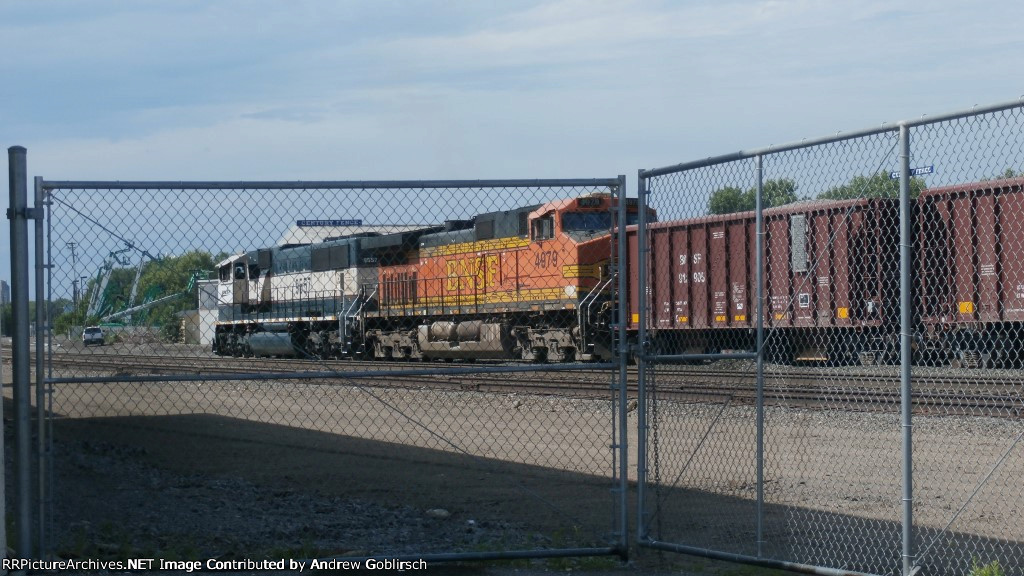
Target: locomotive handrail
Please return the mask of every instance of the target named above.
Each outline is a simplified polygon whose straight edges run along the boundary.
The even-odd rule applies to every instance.
[[[360,299],[360,308],[355,312],[355,316],[362,318],[364,312],[365,304],[371,300],[377,293],[379,289],[379,285],[376,285],[370,295]],[[360,322],[361,339],[365,342],[365,321]],[[365,287],[361,292],[365,295]]]
[[[580,352],[585,354],[587,341],[586,334],[586,319],[589,314],[589,308],[596,300],[598,295],[608,287],[613,280],[617,278],[618,273],[612,273],[609,277],[603,284],[599,286],[584,297],[580,304],[578,312],[578,322],[580,329],[580,341],[581,345]]]
[[[339,324],[341,340],[341,344],[343,347],[347,347],[348,331],[348,318],[357,316],[352,313],[357,304],[360,304],[361,300],[361,293],[354,298],[353,298],[347,309],[339,316]],[[343,294],[341,298],[345,298]]]

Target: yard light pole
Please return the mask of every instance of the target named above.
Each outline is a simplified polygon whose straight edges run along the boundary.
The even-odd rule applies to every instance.
[[[79,300],[79,287],[77,271],[76,249],[77,243],[70,241],[65,244],[71,250],[72,269],[73,304],[77,307]]]

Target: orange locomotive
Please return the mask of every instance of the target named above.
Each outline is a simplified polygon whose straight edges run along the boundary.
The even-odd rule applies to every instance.
[[[379,267],[377,309],[365,313],[361,335],[365,355],[379,358],[412,359],[518,359],[552,362],[610,357],[608,332],[612,314],[608,288],[613,278],[607,269],[611,254],[612,200],[608,193],[594,194],[506,211],[477,215],[472,222],[449,223],[443,231],[420,236],[418,249],[411,253],[405,263]],[[628,224],[635,221],[638,208],[635,199],[627,205]]]

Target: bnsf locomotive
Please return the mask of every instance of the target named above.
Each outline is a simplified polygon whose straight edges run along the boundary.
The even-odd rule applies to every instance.
[[[343,238],[317,244],[259,250],[227,259],[220,268],[221,313],[214,347],[217,354],[341,356],[406,359],[513,359],[557,361],[609,358],[615,311],[609,296],[612,212],[610,195],[596,194],[392,234]],[[899,278],[899,206],[895,199],[808,200],[764,211],[765,351],[768,360],[782,363],[883,364],[897,361],[900,341]],[[1018,178],[924,190],[914,204],[914,345],[916,361],[969,367],[1024,366],[1024,179]],[[754,212],[654,223],[648,228],[647,350],[667,354],[724,352],[755,349],[756,303],[756,240]],[[640,321],[636,226],[627,227],[629,338],[635,343]],[[637,219],[636,200],[628,206],[629,225]]]
[[[479,215],[468,221],[450,221],[441,226],[423,227],[387,234],[364,233],[318,243],[268,248],[234,256],[219,264],[219,316],[213,349],[218,355],[299,356],[327,358],[354,357],[385,359],[520,359],[534,361],[587,360],[611,356],[609,331],[613,312],[609,294],[612,214],[611,194],[595,193],[576,198]],[[626,208],[630,222],[637,220],[636,200]]]

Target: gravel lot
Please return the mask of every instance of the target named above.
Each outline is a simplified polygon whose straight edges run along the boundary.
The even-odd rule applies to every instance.
[[[411,389],[366,388],[348,383],[193,382],[177,383],[59,385],[54,393],[56,494],[53,517],[59,555],[69,558],[291,558],[597,546],[609,543],[613,514],[610,402],[587,399]],[[898,564],[900,504],[900,422],[895,415],[772,407],[766,416],[766,553],[782,558],[888,572]],[[930,567],[970,565],[971,558],[1000,560],[1009,573],[1021,573],[1024,458],[1021,421],[920,415],[915,418],[915,517],[922,529],[918,541]],[[753,553],[754,410],[743,406],[662,403],[651,425],[658,452],[648,463],[662,485],[649,493],[652,537],[745,554]],[[437,565],[431,572],[504,574],[543,571],[749,573],[750,569],[639,549],[627,568],[610,558],[555,559],[469,566]],[[630,412],[630,478],[636,480],[635,412]],[[12,458],[9,412],[5,417],[8,466]]]

